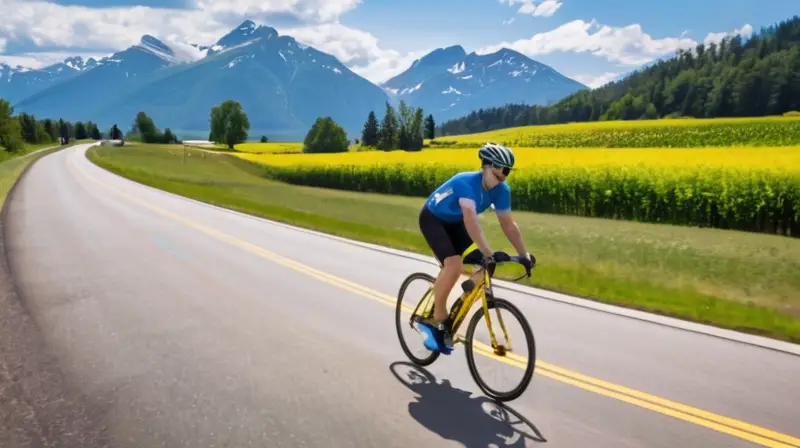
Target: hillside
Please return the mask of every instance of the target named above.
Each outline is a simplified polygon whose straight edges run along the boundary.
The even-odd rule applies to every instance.
[[[0,98],[4,98],[12,104],[17,102],[51,86],[80,75],[84,71],[93,67],[98,63],[93,57],[85,60],[80,56],[68,58],[61,62],[36,70],[18,66],[14,67],[4,64],[0,64]]]
[[[13,103],[16,111],[43,117],[57,116],[72,119],[90,117],[105,129],[116,123],[125,128],[139,111],[144,111],[163,128],[207,133],[209,110],[228,98],[238,100],[249,115],[252,131],[275,131],[285,138],[301,139],[318,116],[330,115],[350,133],[356,136],[368,111],[382,108],[389,97],[379,87],[351,71],[333,56],[301,44],[289,36],[279,36],[275,29],[257,25],[248,19],[211,46],[199,46],[207,55],[196,61],[180,61],[171,48],[153,36],[143,36],[140,43],[95,63],[78,75],[54,82]]]
[[[98,113],[98,109],[104,106],[108,101],[129,89],[148,82],[157,71],[167,67],[174,63],[174,55],[168,47],[156,38],[147,35],[142,37],[140,43],[122,51],[102,59],[93,66],[79,75],[51,86],[15,104],[14,109],[20,113],[24,112],[39,117],[62,117],[66,120],[77,120],[88,116],[102,128],[107,128],[116,123],[129,123],[136,114],[123,117],[106,116]]]
[[[369,111],[382,108],[388,99],[381,89],[351,71],[333,56],[301,44],[290,36],[279,36],[275,29],[247,21],[208,49],[208,56],[192,64],[173,67],[158,74],[157,78],[117,98],[98,110],[100,116],[116,117],[117,121],[143,110],[161,126],[184,130],[196,130],[207,129],[210,109],[230,97],[241,103],[250,120],[252,130],[275,131],[292,134],[300,140],[317,117],[330,115],[350,133],[355,136]]]
[[[416,61],[405,71],[383,83],[382,87],[398,101],[403,100],[411,106],[423,108],[426,113],[431,113],[440,121],[460,116],[481,108],[521,102],[530,105],[542,105],[551,104],[568,95],[588,87],[563,75],[546,65],[533,60],[515,51],[503,48],[493,53],[482,55],[474,53],[467,54],[461,45],[438,49]]]
[[[473,110],[521,101],[527,104],[549,104],[586,87],[549,67],[506,48],[486,55],[468,54],[458,45],[436,50],[416,61],[406,70],[379,87],[350,70],[333,56],[298,42],[290,36],[280,36],[275,29],[246,20],[211,45],[189,44],[201,51],[187,61],[154,36],[144,35],[139,44],[100,60],[73,58],[40,70],[0,66],[0,76],[8,81],[0,84],[0,96],[9,100],[16,110],[40,117],[91,118],[104,129],[116,124],[125,127],[139,111],[144,111],[162,127],[178,131],[181,136],[204,138],[208,131],[208,113],[212,107],[227,99],[239,101],[250,117],[252,134],[266,133],[281,139],[301,140],[317,116],[331,116],[353,137],[360,134],[364,118],[371,111],[383,110],[387,101],[396,104],[401,100],[434,116],[438,122],[466,114]]]
[[[745,42],[740,36],[728,37],[719,44],[699,45],[691,51],[680,51],[674,56],[637,71],[623,79],[593,90],[577,92],[550,106],[507,105],[472,112],[460,118],[441,123],[436,135],[449,135],[471,133],[516,126],[607,120],[633,120],[645,118],[688,116],[701,118],[779,115],[789,111],[800,111],[800,17],[796,17],[762,30]]]

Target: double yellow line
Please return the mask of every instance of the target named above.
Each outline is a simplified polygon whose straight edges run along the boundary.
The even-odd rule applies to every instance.
[[[779,448],[800,447],[800,439],[761,427],[682,404],[565,369],[542,361],[537,361],[537,374],[601,395],[612,398],[720,432],[753,442],[762,446]],[[170,211],[128,194],[100,180],[76,166],[83,176],[98,185],[128,200],[163,216],[182,223],[218,240],[232,245],[262,258],[305,274],[358,295],[394,308],[396,304],[396,298],[364,286],[313,268],[282,256],[261,247],[186,218]],[[503,357],[495,356],[490,346],[476,342],[477,346],[475,352],[512,366],[525,369],[526,358],[513,354]],[[414,310],[404,306],[404,310],[409,313]]]

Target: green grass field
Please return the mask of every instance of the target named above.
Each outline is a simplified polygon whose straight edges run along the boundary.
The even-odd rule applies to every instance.
[[[540,261],[532,285],[606,302],[800,343],[800,239],[749,233],[532,213],[516,213],[527,244]],[[190,150],[184,166],[180,144],[170,148],[142,145],[128,148],[92,148],[87,155],[97,164],[132,180],[209,203],[272,219],[372,243],[429,254],[417,227],[417,214],[423,199],[293,186],[265,179],[261,167],[236,157]],[[494,249],[513,251],[490,212],[481,218]],[[499,270],[499,277],[507,278],[520,275],[520,269]]]
[[[65,148],[78,144],[88,142],[86,141],[74,141],[65,146],[57,146],[53,148],[30,154],[41,149],[56,146],[52,144],[42,145],[32,145],[26,146],[24,153],[16,157],[0,161],[0,209],[1,209],[10,190],[27,166],[44,156]]]
[[[0,147],[0,163],[1,163],[20,157],[25,156],[35,151],[50,147],[57,146],[57,143],[41,144],[33,145],[25,143],[21,151],[17,152],[7,152],[4,148]]]

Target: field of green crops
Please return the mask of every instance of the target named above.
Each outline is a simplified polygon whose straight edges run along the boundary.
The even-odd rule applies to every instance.
[[[704,119],[670,119],[576,123],[555,125],[518,127],[467,135],[438,137],[432,141],[425,140],[432,147],[470,148],[487,141],[491,141],[517,147],[630,147],[634,148],[661,147],[762,146],[789,146],[800,145],[800,116],[773,116],[771,117]]]

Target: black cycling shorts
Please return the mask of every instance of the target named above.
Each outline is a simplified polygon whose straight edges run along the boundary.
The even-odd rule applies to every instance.
[[[483,259],[483,255],[477,247],[468,254],[463,253],[474,244],[468,233],[463,220],[453,223],[446,222],[438,218],[424,205],[420,211],[419,220],[420,230],[432,251],[442,265],[445,258],[452,256],[463,256],[465,264],[476,263],[480,263]]]

